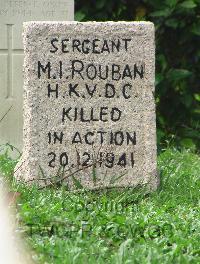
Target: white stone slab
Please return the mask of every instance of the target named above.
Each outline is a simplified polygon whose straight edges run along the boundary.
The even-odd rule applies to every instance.
[[[154,42],[154,25],[149,22],[89,22],[85,23],[71,22],[32,22],[24,24],[25,61],[24,68],[25,74],[24,121],[24,145],[23,156],[16,169],[15,177],[27,180],[55,176],[60,169],[64,168],[64,174],[70,187],[73,188],[74,176],[85,188],[91,188],[133,186],[148,183],[152,188],[156,188],[158,181],[156,170],[156,136],[154,92],[155,49]]]
[[[10,143],[21,150],[22,148],[22,129],[23,125],[22,114],[22,107],[23,103],[22,99],[23,89],[23,75],[22,70],[23,66],[23,54],[22,31],[23,26],[22,25],[24,21],[37,20],[46,20],[48,21],[55,20],[59,21],[64,20],[74,20],[74,0],[55,0],[57,1],[49,0],[0,0],[0,78],[0,120],[10,108],[9,112],[0,124],[0,144]]]

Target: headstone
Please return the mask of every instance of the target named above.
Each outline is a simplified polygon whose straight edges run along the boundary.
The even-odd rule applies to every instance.
[[[22,34],[23,22],[33,20],[73,20],[74,16],[74,0],[55,0],[57,1],[49,0],[0,0],[0,34],[1,38],[0,43],[0,114],[0,121],[5,115],[5,117],[0,123],[0,144],[10,143],[21,150],[22,148],[22,130],[23,124],[22,115],[23,101],[22,103],[23,85],[23,76],[22,72],[23,66],[23,53]]]
[[[15,176],[27,180],[38,180],[42,184],[42,178],[49,178],[54,177],[59,182],[64,178],[69,187],[102,188],[133,186],[140,184],[146,184],[155,189],[158,183],[158,179],[156,171],[156,136],[154,90],[155,61],[154,26],[152,22],[87,22],[83,23],[75,22],[32,22],[24,24],[25,63],[24,62],[25,80],[24,87],[25,91],[24,106],[24,147],[23,156],[16,169]]]

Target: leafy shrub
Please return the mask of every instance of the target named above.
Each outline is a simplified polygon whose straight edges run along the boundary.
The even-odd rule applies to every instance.
[[[141,1],[137,0],[120,0],[116,1],[110,0],[90,0],[86,1],[76,0],[76,14],[75,19],[79,21],[84,21],[93,20],[98,21],[115,20],[113,21],[122,20],[130,21],[137,20],[149,20],[155,23],[156,31],[156,94],[158,143],[160,147],[173,138],[173,143],[179,146],[195,149],[199,149],[200,145],[200,89],[198,77],[200,77],[200,4],[200,0],[186,0],[182,1],[176,0],[145,0]]]

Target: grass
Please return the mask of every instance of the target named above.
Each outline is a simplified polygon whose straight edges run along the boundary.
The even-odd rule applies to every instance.
[[[10,189],[22,193],[17,205],[18,218],[20,224],[19,228],[32,250],[33,259],[38,263],[118,263],[200,263],[200,214],[199,210],[200,200],[200,159],[198,155],[185,150],[181,152],[169,149],[159,155],[158,160],[158,166],[161,173],[161,185],[158,191],[148,195],[141,189],[118,191],[103,191],[99,192],[83,191],[79,193],[71,193],[61,188],[57,189],[46,189],[38,191],[36,186],[28,187],[15,183],[12,179],[12,173],[15,162],[9,158],[8,153],[0,155],[0,167],[3,171],[7,179],[12,181]]]

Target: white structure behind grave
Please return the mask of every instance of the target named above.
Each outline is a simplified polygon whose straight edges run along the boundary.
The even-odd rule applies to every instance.
[[[22,150],[22,140],[23,118],[22,119],[23,97],[23,57],[22,30],[24,21],[37,20],[43,20],[50,21],[59,20],[57,21],[66,20],[74,20],[74,0],[0,0],[0,120],[7,113],[6,117],[0,122],[0,144],[9,143]]]

